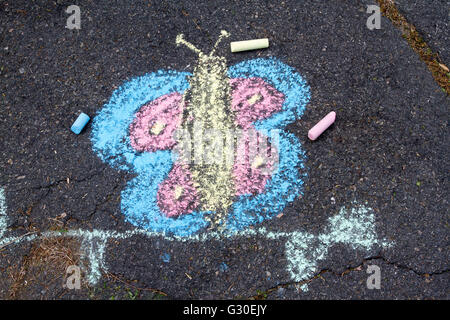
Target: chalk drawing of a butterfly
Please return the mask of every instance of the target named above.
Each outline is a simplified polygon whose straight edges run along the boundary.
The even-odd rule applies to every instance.
[[[127,221],[136,226],[153,232],[176,235],[182,237],[213,229],[221,230],[226,234],[232,234],[274,217],[301,194],[305,176],[303,172],[305,156],[299,140],[284,127],[300,118],[310,98],[310,90],[305,81],[294,69],[275,58],[260,58],[244,61],[228,68],[226,58],[214,54],[221,40],[230,35],[223,30],[211,52],[206,54],[184,39],[182,33],[176,37],[176,45],[183,44],[198,55],[198,63],[192,73],[169,70],[161,70],[134,78],[115,90],[110,100],[98,113],[94,119],[91,137],[93,149],[100,158],[114,168],[135,174],[121,194],[121,210]],[[195,126],[202,128],[201,132],[212,130],[216,133],[241,132],[231,147],[222,147],[220,152],[226,156],[231,154],[231,161],[212,163],[199,163],[186,156],[187,145],[196,144]],[[249,158],[247,153],[251,143],[249,136],[255,132],[259,138],[268,139],[266,147],[257,149],[255,157]],[[192,151],[201,155],[209,145],[206,138]],[[194,133],[188,143],[179,132]],[[277,132],[276,137],[270,132]]]

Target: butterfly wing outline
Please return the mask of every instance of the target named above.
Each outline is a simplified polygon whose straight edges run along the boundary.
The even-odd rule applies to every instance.
[[[181,95],[189,87],[188,78],[191,74],[187,72],[181,72],[169,70],[161,70],[156,72],[132,79],[114,91],[110,100],[100,111],[94,119],[91,137],[94,152],[105,162],[109,164],[114,168],[136,174],[136,177],[129,181],[121,194],[121,210],[127,221],[135,225],[153,232],[169,233],[184,236],[194,233],[207,225],[204,218],[205,213],[196,212],[173,219],[162,214],[157,203],[157,193],[158,187],[166,178],[174,165],[170,145],[161,145],[153,150],[144,148],[150,144],[145,141],[137,148],[140,142],[132,141],[130,133],[133,129],[133,123],[136,119],[136,113],[146,111],[145,106],[150,105],[159,99],[173,95]]]
[[[161,211],[161,204],[165,203],[157,191],[166,187],[170,189],[171,171],[179,171],[181,176],[188,176],[187,168],[179,167],[174,161],[171,149],[175,142],[170,140],[170,136],[158,140],[147,131],[149,127],[141,124],[136,119],[147,119],[151,122],[150,129],[158,133],[162,130],[168,130],[162,134],[170,133],[174,127],[163,127],[158,121],[159,117],[175,117],[181,111],[167,106],[179,101],[182,93],[189,88],[188,77],[191,73],[172,71],[160,71],[130,80],[114,92],[110,100],[94,119],[92,138],[93,148],[101,159],[115,168],[138,174],[128,182],[121,195],[121,209],[127,221],[136,226],[158,233],[166,233],[182,236],[190,235],[209,225],[204,216],[213,213],[197,211],[190,208],[189,214],[176,215],[176,219]],[[278,150],[279,160],[277,167],[269,177],[265,177],[263,190],[259,189],[257,193],[239,195],[230,209],[226,227],[232,232],[240,230],[274,216],[284,209],[287,203],[292,201],[301,193],[304,175],[299,170],[304,167],[304,155],[299,140],[292,134],[283,129],[286,125],[300,118],[310,97],[309,88],[306,83],[294,69],[274,58],[246,60],[229,68],[228,73],[232,83],[260,79],[283,95],[284,100],[280,109],[275,110],[263,109],[256,115],[251,113],[247,107],[237,121],[241,127],[251,127],[269,137],[269,142]],[[271,141],[270,130],[278,130],[277,141]],[[190,203],[195,203],[199,199],[190,199]],[[185,209],[178,207],[178,213]]]
[[[267,118],[257,120],[253,122],[255,129],[266,134],[269,138],[269,142],[277,148],[279,156],[278,165],[265,186],[264,192],[254,195],[241,195],[233,204],[227,220],[227,227],[232,232],[239,231],[273,217],[282,211],[288,203],[294,201],[302,192],[305,175],[304,168],[305,154],[297,137],[284,129],[288,124],[300,119],[310,99],[310,89],[306,82],[295,69],[274,58],[258,58],[239,63],[229,68],[229,78],[260,78],[285,96],[281,111],[272,114]],[[277,141],[272,141],[269,133],[273,130],[278,130]]]

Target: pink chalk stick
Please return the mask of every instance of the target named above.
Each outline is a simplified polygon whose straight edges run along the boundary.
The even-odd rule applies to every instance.
[[[333,111],[328,114],[321,120],[312,128],[309,130],[308,135],[309,139],[313,140],[313,141],[317,139],[326,129],[334,123],[336,117],[336,113]]]

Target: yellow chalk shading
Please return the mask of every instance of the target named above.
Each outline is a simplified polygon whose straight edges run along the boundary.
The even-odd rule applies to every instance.
[[[257,155],[252,163],[252,168],[257,169],[264,165],[265,163],[265,159],[259,155]]]
[[[184,35],[182,34],[178,34],[176,38],[176,44],[178,45],[183,44],[189,48],[191,50],[196,53],[200,55],[203,54],[201,51],[192,44],[184,40]]]
[[[201,210],[217,212],[215,218],[216,222],[222,219],[224,214],[231,205],[235,190],[232,173],[232,162],[225,161],[234,150],[228,145],[222,148],[221,152],[215,156],[225,160],[212,163],[203,163],[204,151],[208,149],[208,144],[201,138],[206,129],[214,129],[214,133],[226,137],[230,130],[235,129],[235,115],[231,108],[231,89],[227,72],[227,63],[226,58],[214,55],[217,46],[222,39],[229,36],[226,31],[222,31],[220,36],[210,54],[206,55],[185,40],[181,34],[177,38],[177,44],[183,44],[200,56],[198,62],[189,81],[189,88],[185,93],[183,99],[187,103],[182,125],[183,129],[190,130],[195,148],[194,162],[190,167],[194,184],[201,198]],[[180,155],[187,154],[181,151]],[[185,161],[191,159],[181,159]]]
[[[250,105],[253,105],[258,102],[262,99],[262,95],[258,93],[256,94],[255,94],[247,100]]]
[[[174,192],[174,196],[175,200],[179,200],[179,198],[183,195],[184,189],[182,186],[178,185],[175,188]]]
[[[154,135],[158,135],[163,131],[166,126],[166,124],[162,122],[158,121],[151,127],[150,132],[150,133]]]

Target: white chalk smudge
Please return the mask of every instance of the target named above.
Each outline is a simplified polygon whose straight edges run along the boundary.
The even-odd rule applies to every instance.
[[[304,292],[308,292],[309,289],[307,284],[304,284],[300,286],[300,290],[302,290]]]
[[[335,244],[341,243],[347,245],[351,248],[357,250],[365,250],[369,252],[375,248],[390,247],[390,243],[378,239],[375,229],[375,218],[372,210],[364,206],[355,206],[348,210],[344,207],[340,209],[339,214],[328,219],[329,224],[320,235],[316,236],[303,232],[293,232],[286,243],[286,256],[288,260],[288,264],[287,269],[294,281],[299,282],[307,279],[314,275],[317,271],[318,261],[325,259],[330,248]]]
[[[72,229],[65,232],[55,231],[42,232],[40,236],[34,235],[0,238],[0,249],[4,244],[19,243],[26,241],[32,241],[39,238],[66,237],[81,238],[81,248],[84,258],[89,261],[89,268],[86,272],[88,281],[91,285],[95,285],[101,277],[101,272],[108,269],[105,260],[106,244],[109,239],[125,239],[139,235],[149,238],[160,238],[171,241],[186,242],[203,242],[211,240],[220,240],[226,238],[240,237],[249,238],[257,236],[261,236],[271,240],[286,238],[285,253],[288,262],[286,269],[293,281],[298,282],[306,280],[317,272],[318,261],[325,259],[329,250],[334,244],[341,243],[348,245],[352,249],[369,251],[377,247],[387,247],[391,244],[378,239],[375,229],[375,218],[372,210],[364,206],[358,206],[355,202],[352,209],[341,208],[338,214],[329,218],[328,223],[321,234],[316,235],[301,231],[287,232],[277,232],[269,231],[263,227],[256,229],[249,229],[232,233],[222,233],[218,231],[194,235],[186,237],[166,235],[141,229],[136,229],[123,232],[108,230],[91,230]],[[0,237],[5,233],[6,225],[6,210],[3,192],[0,188]],[[304,292],[308,291],[305,283],[301,288]]]
[[[81,247],[84,253],[83,258],[88,259],[89,261],[89,267],[90,269],[87,273],[87,279],[90,284],[94,285],[100,280],[101,276],[101,269],[106,270],[105,260],[104,255],[106,247],[106,243],[107,239],[97,237],[93,237],[93,233],[91,233],[87,236],[85,236],[82,242]]]
[[[4,190],[1,186],[0,189],[0,239],[6,231],[7,227],[7,220],[6,222],[7,216],[6,200],[5,197]]]

